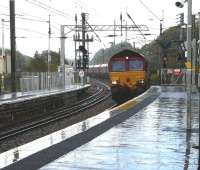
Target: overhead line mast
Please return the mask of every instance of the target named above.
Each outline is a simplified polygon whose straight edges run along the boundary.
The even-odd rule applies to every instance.
[[[50,47],[51,33],[51,23],[50,16],[49,14],[49,19],[48,23],[49,23],[48,38],[48,52],[47,61],[47,65],[48,69],[47,67],[48,71],[47,69],[48,77],[48,85],[50,89],[50,81],[49,83],[50,77],[50,70],[51,60]]]
[[[141,32],[144,31],[149,31],[149,28],[145,25],[139,25],[133,24],[135,25],[128,25],[127,22],[124,26],[121,21],[121,24],[107,25],[96,25],[92,24],[90,25],[87,20],[87,16],[86,13],[82,13],[81,16],[81,24],[78,24],[77,14],[76,16],[75,14],[75,25],[61,25],[61,61],[64,61],[65,55],[65,39],[67,34],[73,31],[75,34],[73,37],[75,44],[75,69],[84,69],[82,70],[88,69],[89,65],[89,42],[93,42],[93,36],[89,37],[88,33],[93,32],[100,42],[102,42],[99,36],[96,32],[113,32],[113,30],[116,37],[116,32],[119,32],[126,31],[126,37],[128,31],[133,32],[131,31],[136,31],[140,30]],[[65,28],[71,30],[67,33],[65,33]],[[65,63],[61,62],[61,67],[63,67]]]
[[[16,91],[16,63],[15,65],[16,61],[16,49],[15,32],[15,0],[10,0],[10,37],[11,53],[11,91],[15,93]]]

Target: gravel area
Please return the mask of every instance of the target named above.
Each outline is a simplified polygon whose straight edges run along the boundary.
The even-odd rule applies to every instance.
[[[115,103],[111,98],[110,96],[108,99],[96,105],[96,106],[77,114],[73,116],[59,121],[46,126],[42,128],[38,128],[30,132],[27,132],[14,138],[4,141],[0,142],[0,153],[4,152],[8,150],[24,144],[51,133],[64,128],[71,125],[86,119],[92,116],[94,116],[109,108],[116,104]]]

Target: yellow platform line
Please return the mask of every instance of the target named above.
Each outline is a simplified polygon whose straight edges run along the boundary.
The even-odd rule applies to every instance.
[[[138,102],[138,101],[132,99],[132,100],[129,101],[120,105],[120,106],[115,107],[113,110],[119,110],[124,111],[129,110],[129,109],[134,107]]]

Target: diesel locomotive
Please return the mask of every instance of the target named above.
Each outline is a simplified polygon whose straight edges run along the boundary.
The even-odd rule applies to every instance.
[[[111,90],[112,94],[112,98],[117,101],[120,101],[124,99],[128,99],[136,95],[141,93],[147,89],[149,85],[149,68],[147,60],[140,54],[132,50],[126,49],[125,49],[110,57],[108,64],[104,64],[100,65],[90,66],[90,73],[92,73],[95,77],[98,76],[109,76]]]

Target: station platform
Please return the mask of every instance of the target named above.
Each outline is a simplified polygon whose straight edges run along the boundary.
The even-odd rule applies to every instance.
[[[29,100],[35,99],[52,95],[55,95],[70,92],[75,91],[86,88],[90,86],[90,84],[83,85],[79,85],[78,84],[74,85],[66,86],[65,89],[54,89],[46,90],[48,89],[42,90],[33,91],[25,92],[18,92],[14,93],[2,94],[0,96],[0,105],[10,103],[15,103],[24,101]]]
[[[49,135],[22,146],[0,154],[0,168],[9,170],[14,169],[18,169],[23,170],[28,169],[55,170],[53,169],[65,170],[69,169],[78,170],[94,169],[109,170],[142,170],[146,169],[151,170],[159,169],[164,170],[177,170],[182,169],[193,170],[198,169],[198,150],[192,147],[198,145],[198,97],[196,93],[192,98],[193,108],[192,130],[187,132],[185,123],[186,115],[186,94],[183,87],[169,87],[153,87],[144,94],[117,107],[106,111],[98,115]]]
[[[28,92],[20,92],[9,94],[5,94],[0,96],[0,128],[3,129],[12,126],[18,125],[24,122],[26,122],[34,119],[38,119],[39,117],[48,115],[53,114],[56,110],[57,109],[61,107],[69,107],[73,105],[78,99],[80,95],[87,91],[90,86],[90,84],[81,85],[79,84],[74,84],[76,85],[65,86],[65,88],[57,89],[44,90],[40,90]]]

